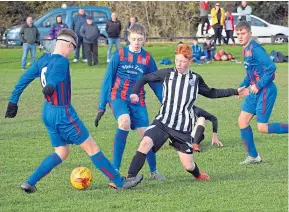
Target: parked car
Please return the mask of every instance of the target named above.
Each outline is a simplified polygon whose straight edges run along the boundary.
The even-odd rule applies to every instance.
[[[258,41],[262,43],[271,43],[271,36],[273,36],[273,43],[281,43],[288,42],[288,40],[289,28],[287,27],[276,25],[271,24],[256,16],[252,15],[251,16],[251,24],[252,36],[254,37],[258,37]],[[239,22],[238,17],[238,13],[231,13],[234,17],[234,23],[235,27],[238,22]],[[196,36],[198,37],[202,37],[201,34],[201,24],[198,25],[198,30]],[[214,31],[212,27],[208,32],[210,35],[214,35]],[[223,37],[227,37],[224,29],[222,33]],[[209,14],[209,20],[211,24],[211,17]],[[236,34],[234,31],[234,36],[235,38]],[[238,43],[237,39],[235,39],[237,44]]]
[[[97,24],[100,31],[100,36],[101,34],[100,41],[102,43],[107,43],[107,34],[105,29],[106,25],[106,21],[111,17],[111,10],[107,7],[94,7],[89,6],[85,7],[72,7],[54,9],[50,11],[44,15],[34,22],[34,24],[38,29],[40,33],[40,39],[42,39],[50,33],[50,29],[52,25],[56,23],[56,17],[61,14],[63,22],[67,24],[70,29],[72,28],[73,17],[78,14],[78,10],[81,8],[85,9],[85,14],[93,17],[93,22]],[[13,26],[5,31],[3,38],[3,40],[8,39],[8,45],[22,45],[20,40],[19,33],[23,24],[21,25]]]

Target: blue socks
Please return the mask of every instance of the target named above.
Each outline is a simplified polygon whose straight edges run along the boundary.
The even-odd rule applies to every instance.
[[[147,153],[147,161],[149,166],[150,172],[152,172],[156,171],[156,153],[151,150]]]
[[[126,142],[129,131],[125,131],[120,129],[117,129],[115,136],[114,144],[113,155],[113,161],[112,163],[115,169],[119,170],[120,168],[121,163],[123,154],[126,144]]]
[[[270,123],[272,124],[268,124],[268,134],[274,133],[279,134],[285,134],[287,133],[288,135],[288,124],[278,123]]]
[[[118,187],[122,187],[123,185],[123,177],[120,176],[119,172],[117,172],[111,164],[109,160],[105,157],[101,151],[99,151],[99,152],[92,156],[90,156],[91,159],[96,168],[109,178],[109,180],[113,182]]]
[[[249,156],[253,157],[257,157],[258,155],[254,142],[252,129],[250,125],[249,126],[245,128],[240,130],[241,132],[241,136],[244,143]]]
[[[46,175],[50,173],[50,171],[62,162],[62,160],[57,153],[54,153],[48,156],[48,157],[44,159],[40,165],[34,172],[27,180],[28,183],[33,186],[42,178]]]

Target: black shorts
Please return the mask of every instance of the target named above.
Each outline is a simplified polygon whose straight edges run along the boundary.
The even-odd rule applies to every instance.
[[[150,137],[153,141],[154,146],[152,147],[153,152],[157,152],[167,140],[168,139],[170,139],[170,146],[174,147],[176,151],[188,154],[192,154],[193,153],[192,148],[192,138],[190,132],[187,133],[175,130],[168,127],[159,121],[155,119],[152,123],[147,129],[144,134],[144,136],[146,136]]]

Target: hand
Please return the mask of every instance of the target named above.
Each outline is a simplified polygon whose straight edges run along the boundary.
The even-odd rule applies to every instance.
[[[16,116],[18,109],[18,108],[17,104],[9,102],[7,108],[5,116],[5,118],[14,118]]]
[[[211,146],[212,144],[212,147],[215,143],[217,146],[223,147],[223,145],[219,139],[218,140],[217,133],[213,133],[212,142]]]
[[[257,94],[259,90],[257,86],[254,84],[253,86],[252,84],[249,88],[251,93]]]
[[[131,94],[130,97],[131,101],[134,102],[138,102],[139,100],[139,98],[137,94]]]
[[[239,98],[246,96],[250,95],[249,94],[249,89],[248,89],[244,86],[242,87],[241,87],[237,89]]]
[[[46,96],[52,96],[54,92],[54,90],[53,86],[49,85],[47,85],[43,88],[42,93]]]
[[[98,111],[95,121],[95,127],[98,127],[98,124],[105,112],[106,111]]]
[[[40,41],[36,41],[36,43],[35,41],[36,45],[40,45]]]

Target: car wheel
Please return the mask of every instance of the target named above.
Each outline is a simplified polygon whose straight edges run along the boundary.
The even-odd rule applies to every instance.
[[[287,42],[287,39],[285,35],[276,35],[274,38],[274,43],[283,43]]]

